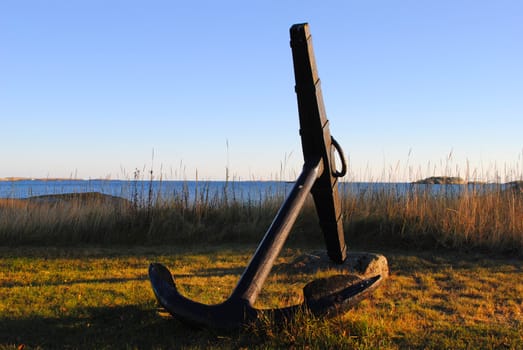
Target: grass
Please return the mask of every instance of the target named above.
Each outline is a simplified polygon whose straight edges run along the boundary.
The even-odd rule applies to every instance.
[[[470,190],[458,195],[431,195],[421,190],[401,196],[393,191],[365,193],[348,193],[341,198],[348,244],[360,249],[380,251],[388,257],[392,274],[386,285],[345,315],[329,320],[302,314],[292,323],[279,327],[268,321],[251,329],[226,333],[191,329],[158,311],[147,277],[147,265],[153,261],[163,262],[172,270],[184,294],[203,303],[219,303],[228,296],[283,200],[280,194],[249,202],[238,201],[235,197],[211,196],[205,191],[199,192],[195,201],[189,201],[187,191],[154,201],[149,190],[138,194],[129,202],[113,202],[101,197],[52,201],[0,199],[0,349],[35,348],[297,348],[420,349],[431,348],[474,349],[523,349],[523,274],[521,260],[523,256],[523,193],[495,188],[489,192]],[[317,248],[323,244],[312,202],[308,201],[298,219],[286,247],[259,296],[258,307],[275,307],[301,302],[301,287],[320,276],[290,268],[288,263],[304,252],[300,247]]]
[[[284,199],[283,194],[264,195],[255,201],[240,201],[235,196],[211,195],[205,189],[194,195],[196,200],[190,201],[187,189],[168,198],[158,198],[143,186],[126,205],[97,197],[90,201],[69,199],[53,202],[5,199],[0,201],[0,239],[4,244],[17,245],[76,244],[80,243],[111,244],[185,244],[195,241],[209,244],[230,243],[255,243],[259,241]],[[475,187],[458,195],[434,195],[417,187],[412,191],[402,195],[393,190],[355,193],[347,190],[342,198],[345,230],[350,241],[363,242],[371,240],[383,242],[388,246],[431,249],[477,250],[523,256],[523,193],[494,187],[488,192]],[[297,222],[292,240],[321,242],[317,233],[318,227],[312,201],[308,201]]]
[[[299,315],[295,321],[278,328],[269,321],[247,330],[224,333],[189,328],[159,311],[147,279],[147,265],[154,260],[170,266],[184,294],[200,302],[215,303],[223,301],[232,290],[255,247],[250,244],[199,249],[161,246],[141,247],[28,247],[0,248],[0,349],[15,349],[22,345],[27,349],[68,348],[137,348],[227,348],[289,348],[426,349],[521,349],[523,345],[523,274],[521,260],[481,254],[460,254],[445,252],[411,252],[403,250],[382,250],[388,258],[392,275],[385,285],[345,315],[328,320],[315,318],[306,314]],[[257,303],[257,307],[274,307],[300,302],[302,285],[320,276],[294,270],[290,261],[307,251],[289,246],[281,253]]]
[[[391,191],[385,191],[368,194],[350,195],[345,198],[344,205],[348,226],[346,230],[352,239],[362,241],[370,239],[386,241],[387,245],[400,243],[405,246],[430,249],[439,248],[458,250],[478,250],[492,252],[499,252],[519,255],[523,254],[523,192],[494,187],[487,191],[474,187],[458,195],[441,193],[437,196],[416,188],[407,195],[399,195]]]

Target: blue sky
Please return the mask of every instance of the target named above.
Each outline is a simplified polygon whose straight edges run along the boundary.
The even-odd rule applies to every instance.
[[[294,23],[309,22],[331,131],[349,156],[349,180],[408,181],[427,176],[446,174],[486,180],[519,178],[523,172],[523,2],[519,1],[189,1],[44,1],[4,0],[0,2],[0,177],[15,176],[30,177],[129,178],[135,169],[153,169],[155,175],[170,179],[224,179],[226,166],[236,180],[294,179],[301,170],[302,161],[292,63],[288,29]]]

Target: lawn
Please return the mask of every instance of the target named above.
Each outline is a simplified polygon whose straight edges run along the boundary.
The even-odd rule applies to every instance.
[[[158,307],[148,281],[147,268],[150,262],[161,262],[171,269],[183,293],[193,299],[206,303],[222,302],[231,292],[256,246],[229,244],[197,249],[186,246],[105,247],[88,245],[69,247],[0,247],[0,349],[99,348],[314,348],[455,349],[523,349],[523,270],[521,259],[508,256],[451,252],[439,250],[379,250],[388,257],[391,275],[387,282],[372,295],[347,313],[328,320],[315,318],[305,313],[298,316],[294,322],[278,327],[269,320],[255,327],[232,332],[192,329],[167,315]],[[301,289],[306,283],[321,276],[297,269],[292,261],[315,247],[305,249],[289,246],[284,249],[270,275],[257,302],[256,307],[275,307],[298,303],[302,300]]]

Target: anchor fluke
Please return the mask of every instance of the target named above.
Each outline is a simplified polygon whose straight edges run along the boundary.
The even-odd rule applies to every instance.
[[[181,295],[177,290],[176,285],[170,272],[164,265],[157,263],[152,263],[149,267],[149,276],[153,290],[160,305],[164,307],[167,311],[180,320],[187,324],[199,327],[203,327],[227,329],[239,328],[239,327],[257,319],[258,311],[251,307],[247,301],[239,299],[235,300],[230,298],[220,304],[212,305],[208,305],[196,302]]]
[[[375,276],[367,279],[362,279],[354,275],[336,275],[329,277],[315,280],[306,285],[303,290],[305,299],[304,303],[315,316],[333,316],[337,314],[342,314],[352,307],[369,294],[373,290],[376,283],[381,279],[380,275]]]

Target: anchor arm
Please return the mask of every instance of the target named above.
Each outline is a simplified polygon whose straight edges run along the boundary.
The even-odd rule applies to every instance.
[[[303,171],[296,181],[290,193],[278,212],[267,232],[258,247],[250,262],[233,293],[232,296],[247,300],[251,303],[254,303],[260,291],[262,286],[283,246],[302,207],[308,194],[313,186],[317,178],[321,175],[323,167],[321,160],[315,159],[304,164]]]
[[[193,301],[181,295],[178,291],[170,271],[160,263],[152,263],[149,268],[150,281],[158,302],[173,315],[190,324],[215,328],[234,328],[256,319],[259,312],[253,305],[276,259],[279,254],[305,201],[307,196],[318,177],[322,172],[322,163],[319,158],[304,164],[303,170],[269,228],[231,295],[227,300],[220,304],[208,305]]]

